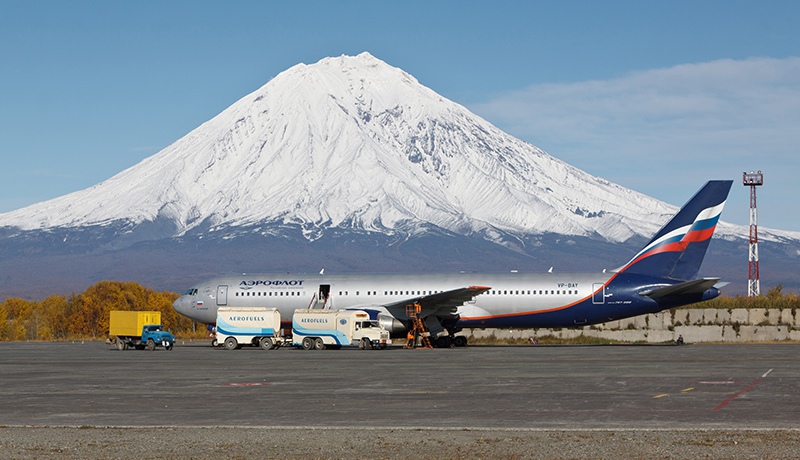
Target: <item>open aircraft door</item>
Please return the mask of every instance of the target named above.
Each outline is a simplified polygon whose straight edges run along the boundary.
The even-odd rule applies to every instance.
[[[217,306],[223,306],[227,305],[228,289],[228,285],[218,285],[217,291],[216,302]]]
[[[330,303],[329,305],[330,297],[330,290],[331,286],[328,284],[320,284],[319,287],[319,291],[317,300],[317,304],[318,304],[317,308],[326,309],[330,309]]]

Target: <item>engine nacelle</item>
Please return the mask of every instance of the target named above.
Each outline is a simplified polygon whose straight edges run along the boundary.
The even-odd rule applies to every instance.
[[[379,314],[377,318],[379,326],[389,331],[392,337],[404,336],[407,330],[406,326],[401,322],[392,316],[391,315]]]

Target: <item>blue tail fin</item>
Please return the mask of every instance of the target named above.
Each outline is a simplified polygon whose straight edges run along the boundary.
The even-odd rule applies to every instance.
[[[681,280],[690,280],[696,277],[723,208],[733,181],[708,181],[653,238],[645,247],[624,266],[618,271],[655,277]]]

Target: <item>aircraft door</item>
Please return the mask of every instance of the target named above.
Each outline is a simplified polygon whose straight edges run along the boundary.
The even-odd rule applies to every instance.
[[[217,289],[216,304],[219,306],[223,306],[227,305],[228,287],[227,285],[219,285]]]
[[[605,283],[593,283],[593,289],[592,287],[593,292],[592,303],[595,304],[605,304]]]
[[[319,290],[317,304],[318,302],[318,308],[326,308],[330,297],[330,285],[324,284],[326,285],[319,285]]]

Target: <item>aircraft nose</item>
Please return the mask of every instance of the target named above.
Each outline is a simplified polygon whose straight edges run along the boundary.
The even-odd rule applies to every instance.
[[[186,296],[181,296],[173,302],[173,309],[178,313],[184,316],[188,316],[189,306],[189,302]]]

